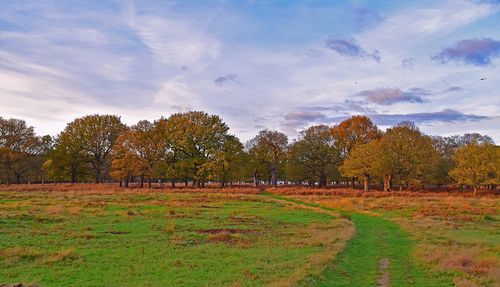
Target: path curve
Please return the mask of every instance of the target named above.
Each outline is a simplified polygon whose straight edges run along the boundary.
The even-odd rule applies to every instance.
[[[439,280],[436,272],[431,272],[415,262],[411,254],[415,244],[397,224],[381,217],[357,213],[344,213],[344,216],[349,217],[355,226],[356,232],[352,239],[348,242],[345,248],[323,272],[320,276],[310,276],[304,279],[299,285],[304,286],[354,286],[358,287],[371,286],[424,286],[453,286],[453,282]],[[307,207],[319,208],[325,210],[338,212],[339,210],[276,195],[269,196]],[[429,280],[431,275],[433,279]]]

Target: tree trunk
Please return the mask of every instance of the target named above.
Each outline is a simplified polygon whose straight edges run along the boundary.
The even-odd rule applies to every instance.
[[[476,197],[477,195],[477,188],[475,185],[473,188],[473,196]]]
[[[15,172],[16,178],[16,183],[19,184],[21,183],[21,174],[19,172]]]
[[[259,173],[257,169],[254,169],[253,178],[253,182],[255,187],[258,187],[259,185]]]
[[[355,189],[355,177],[352,177],[351,180],[352,185],[351,186],[352,189]]]
[[[127,176],[125,180],[125,188],[128,188],[129,187],[130,177],[131,176]]]
[[[326,176],[324,173],[320,175],[320,180],[319,184],[320,188],[326,188],[327,182]]]
[[[151,189],[152,185],[151,178],[148,177],[147,181],[148,183],[148,188]]]
[[[95,182],[96,184],[100,183],[100,178],[101,170],[99,166],[97,169],[96,167],[95,174]]]
[[[276,166],[272,166],[271,169],[271,182],[273,186],[273,187],[277,187],[277,168]]]
[[[142,173],[140,180],[140,188],[143,188],[144,186],[144,176]]]
[[[390,192],[391,190],[391,185],[392,175],[388,174],[386,174],[384,178],[384,191]]]
[[[121,183],[123,182],[121,178],[119,181],[119,187],[121,188],[123,184]]]
[[[364,191],[367,192],[369,191],[369,176],[365,176],[364,181]]]
[[[172,179],[171,182],[171,188],[175,188],[175,179]]]

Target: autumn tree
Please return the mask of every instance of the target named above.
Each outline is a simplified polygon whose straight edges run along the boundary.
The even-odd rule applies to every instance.
[[[131,139],[130,134],[132,134],[132,130],[127,130],[120,135],[115,142],[112,152],[112,160],[111,164],[110,175],[115,179],[119,181],[121,187],[123,183],[125,187],[129,187],[129,183],[131,179],[134,175],[138,173],[137,165],[139,161],[135,152],[136,150],[135,142]]]
[[[464,146],[472,143],[483,144],[494,144],[492,138],[486,135],[482,135],[477,133],[467,133],[463,135],[457,135],[445,137],[439,136],[431,136],[434,148],[437,153],[438,157],[432,177],[432,182],[439,185],[451,183],[453,179],[450,177],[449,172],[455,167],[454,158],[455,154],[458,149]]]
[[[268,171],[270,175],[270,182],[273,186],[277,187],[277,177],[279,168],[285,163],[288,145],[288,139],[286,135],[277,131],[261,130],[258,135],[247,144],[250,154],[257,166],[264,166]]]
[[[319,178],[319,187],[326,187],[327,183],[327,176],[332,174],[338,159],[337,153],[335,152],[333,136],[329,127],[325,125],[318,125],[316,126],[312,126],[301,132],[298,140],[292,143],[289,149],[289,160],[287,164],[288,171],[297,174],[301,174],[308,178],[310,182],[315,181]]]
[[[163,157],[165,150],[165,141],[161,138],[161,134],[156,123],[152,123],[146,120],[142,120],[120,135],[115,143],[113,155],[112,168],[112,174],[117,178],[128,180],[130,176],[135,174],[139,175],[141,179],[140,183],[141,189],[144,185],[144,180],[146,177],[148,184],[148,188],[151,188],[151,181],[154,176],[159,162]]]
[[[373,140],[380,138],[382,133],[378,128],[368,117],[360,115],[355,115],[332,127],[332,134],[334,139],[335,147],[342,162],[347,159],[354,146],[368,143]],[[352,185],[354,186],[355,178],[352,178]]]
[[[363,178],[364,184],[364,190],[365,192],[369,191],[369,186],[370,180],[376,173],[375,162],[378,157],[379,147],[378,141],[372,141],[366,144],[361,144],[354,147],[346,160],[345,160],[340,168],[341,174],[347,177],[352,177]]]
[[[68,124],[65,129],[60,135],[62,139],[58,146],[62,151],[62,156],[68,156],[60,159],[69,164],[73,164],[74,168],[84,162],[88,163],[93,170],[96,184],[101,182],[103,171],[107,168],[110,163],[110,155],[115,141],[118,137],[125,129],[125,125],[121,123],[120,117],[112,115],[91,115],[78,118]]]
[[[471,186],[474,192],[474,196],[476,196],[478,187],[479,189],[481,185],[489,184],[496,185],[500,183],[500,148],[492,144],[486,142],[480,143],[473,141],[470,143],[465,145],[457,150],[454,156],[455,168],[450,171],[450,176],[455,179],[457,183]]]
[[[36,136],[33,127],[28,126],[24,120],[14,119],[4,119],[0,117],[0,168],[3,172],[5,182],[8,184],[12,183],[12,177],[14,177],[14,182],[20,183],[25,175],[30,171],[36,172],[40,170],[43,160],[39,160],[40,156],[44,155],[51,149],[51,140],[50,136],[40,137]]]
[[[413,123],[408,122],[404,122],[394,127],[388,129],[380,140],[379,151],[375,163],[376,169],[379,175],[384,178],[384,190],[388,191],[391,190],[391,182],[394,178],[398,182],[401,190],[404,186],[408,187],[410,185],[421,184],[429,177],[436,160],[436,154],[430,137],[423,134]]]

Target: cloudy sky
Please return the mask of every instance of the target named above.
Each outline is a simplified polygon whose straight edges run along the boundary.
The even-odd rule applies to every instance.
[[[491,136],[500,143],[500,1],[487,0],[417,1],[267,1],[263,0],[245,1],[101,1],[0,0],[0,116],[23,118],[41,134],[56,134],[73,118],[87,114],[110,113],[121,115],[124,122],[132,124],[141,119],[155,119],[175,112],[201,110],[220,115],[231,127],[231,131],[243,140],[251,139],[262,128],[281,130],[291,136],[307,126],[319,123],[334,124],[353,114],[368,114],[382,129],[407,119],[413,121],[427,134],[449,135],[475,131]]]

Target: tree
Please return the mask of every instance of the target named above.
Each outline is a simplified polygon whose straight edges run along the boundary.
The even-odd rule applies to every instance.
[[[374,163],[377,157],[378,157],[379,145],[378,141],[373,141],[367,144],[359,145],[354,147],[349,156],[343,163],[340,169],[342,175],[349,177],[358,177],[364,179],[364,190],[365,192],[369,191],[369,184],[370,180],[376,173],[376,171]]]
[[[380,138],[382,133],[374,123],[366,116],[357,115],[343,121],[339,124],[334,126],[332,129],[332,133],[334,140],[336,149],[340,157],[340,161],[342,162],[347,159],[354,146],[362,144],[366,144],[373,140]],[[355,178],[352,178],[352,185],[354,186]]]
[[[22,179],[30,170],[36,172],[40,171],[41,165],[43,161],[39,160],[40,156],[45,155],[51,147],[51,140],[50,136],[41,137],[37,137],[34,132],[34,128],[27,125],[24,120],[14,119],[4,119],[0,117],[0,168],[5,177],[4,181],[8,184],[12,183],[12,175],[16,183],[21,183]]]
[[[500,181],[500,149],[499,147],[489,143],[482,143],[472,142],[458,149],[454,156],[455,168],[450,171],[450,176],[455,179],[457,183],[472,186],[475,197],[477,193],[477,189],[482,185],[487,184],[497,185]]]
[[[483,143],[494,144],[492,138],[486,135],[482,135],[477,133],[467,133],[462,136],[457,135],[446,137],[436,136],[432,136],[432,141],[434,148],[438,155],[437,163],[432,177],[432,182],[438,184],[438,185],[451,183],[453,179],[449,176],[449,172],[453,169],[455,164],[453,159],[456,152],[459,148],[472,143],[485,144]]]
[[[100,183],[102,178],[102,173],[110,163],[110,155],[115,141],[118,137],[125,129],[125,125],[121,123],[120,117],[113,115],[90,115],[84,117],[78,118],[68,124],[65,129],[60,135],[62,139],[60,142],[60,149],[64,151],[69,158],[68,164],[73,165],[75,167],[81,164],[80,160],[89,164],[92,168],[94,172],[95,182]],[[63,162],[68,159],[64,157]]]
[[[137,165],[140,164],[135,151],[136,149],[134,141],[130,137],[131,132],[132,131],[128,130],[119,136],[115,142],[112,152],[112,161],[111,165],[110,174],[114,179],[119,180],[121,187],[123,182],[127,188],[131,179],[133,175],[138,173]]]
[[[144,185],[144,178],[147,178],[148,188],[151,188],[151,180],[155,175],[158,163],[162,158],[165,148],[164,146],[165,142],[161,138],[161,133],[158,132],[158,126],[146,120],[142,120],[120,135],[116,141],[114,147],[112,166],[112,170],[115,178],[127,179],[135,173],[141,177],[141,189]]]
[[[68,132],[61,132],[55,140],[54,149],[49,155],[49,160],[44,165],[44,166],[53,181],[61,181],[68,180],[73,184],[82,179],[84,175],[88,175],[88,166],[85,160],[85,156],[83,148],[83,142],[74,139],[72,133]]]
[[[331,175],[335,168],[335,164],[338,162],[338,158],[334,148],[334,140],[329,127],[325,125],[318,125],[316,126],[312,126],[300,133],[299,140],[292,143],[289,150],[288,172],[294,174],[296,178],[301,178],[301,174],[309,179],[310,182],[315,181],[319,178],[319,187],[326,187],[327,181],[327,175]]]
[[[243,164],[243,146],[237,137],[232,135],[228,135],[225,139],[222,150],[216,152],[213,170],[214,170],[214,177],[221,182],[221,187],[225,187],[228,182],[232,182],[238,175],[238,170]]]
[[[433,147],[431,138],[421,133],[419,129],[412,123],[408,122],[403,122],[396,126],[387,130],[380,140],[379,152],[374,164],[378,174],[384,178],[384,191],[391,191],[391,180],[396,178],[402,191],[403,186],[409,187],[409,185],[422,184],[431,174],[432,169],[436,161],[436,153]]]
[[[172,156],[175,156],[177,164],[182,166],[183,170],[190,169],[193,179],[193,183],[200,187],[204,185],[205,181],[212,171],[214,166],[213,163],[218,152],[224,148],[224,144],[227,137],[229,128],[217,115],[210,115],[204,112],[196,111],[174,114],[169,117],[164,124],[165,131],[168,135]]]
[[[247,144],[249,152],[255,163],[256,167],[263,166],[270,172],[270,182],[273,186],[277,187],[277,179],[278,169],[285,163],[288,144],[288,139],[286,135],[277,131],[261,130],[258,135]]]

